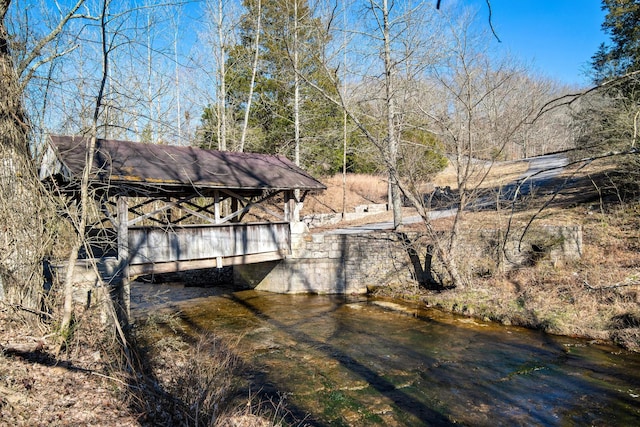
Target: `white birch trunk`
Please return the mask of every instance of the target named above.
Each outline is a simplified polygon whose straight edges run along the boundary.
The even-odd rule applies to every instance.
[[[261,0],[258,0],[257,6],[258,6],[257,14],[256,33],[254,56],[254,59],[252,69],[252,73],[244,119],[239,150],[240,152],[244,151],[245,143],[250,111],[255,83],[255,77],[257,72],[259,57],[259,47],[261,27]]]

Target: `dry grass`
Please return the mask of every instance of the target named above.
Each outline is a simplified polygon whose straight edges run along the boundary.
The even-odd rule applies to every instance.
[[[543,260],[532,266],[520,268],[507,273],[493,272],[486,277],[472,277],[471,285],[464,289],[455,289],[444,292],[434,292],[412,289],[389,288],[382,290],[386,295],[422,300],[427,304],[455,312],[495,321],[541,329],[554,333],[615,342],[629,349],[640,351],[640,230],[640,204],[619,204],[617,190],[607,175],[613,171],[611,163],[595,162],[586,166],[578,165],[571,167],[557,180],[556,184],[567,179],[565,188],[557,195],[539,193],[513,212],[507,205],[499,213],[495,210],[465,213],[462,220],[462,230],[504,228],[509,222],[513,228],[522,227],[534,219],[533,224],[561,225],[580,224],[583,228],[583,254],[579,261],[559,263]],[[350,209],[359,204],[376,202],[383,203],[386,198],[386,181],[380,178],[348,176],[348,205]],[[504,184],[520,176],[526,169],[526,163],[513,162],[502,165],[494,165],[484,185],[488,187]],[[342,178],[338,176],[325,181],[330,188],[316,199],[317,203],[334,211],[341,211],[342,195]],[[435,185],[455,187],[449,167],[434,180]],[[435,229],[448,230],[453,219],[447,218],[434,222]],[[361,223],[389,220],[391,214],[387,213],[360,220]]]
[[[144,425],[179,425],[237,427],[261,427],[282,425],[287,411],[283,401],[273,402],[254,395],[243,396],[246,385],[245,367],[240,356],[239,337],[218,336],[195,329],[190,321],[182,317],[180,313],[160,313],[156,312],[138,325],[136,333],[140,358],[144,363],[144,381],[138,384],[132,397]]]
[[[447,310],[505,323],[541,329],[553,333],[615,342],[628,349],[640,352],[640,233],[640,204],[611,207],[605,214],[581,205],[571,208],[561,209],[557,206],[541,215],[544,223],[582,224],[583,230],[583,251],[581,260],[557,264],[544,259],[533,266],[525,267],[506,273],[493,272],[489,277],[474,277],[467,288],[438,293],[424,293],[421,297],[427,304],[441,307]],[[470,215],[465,222],[464,227],[486,226],[487,213]],[[521,224],[530,218],[531,213],[521,212],[518,219]]]
[[[0,425],[24,426],[47,425],[65,425],[152,426],[161,425],[246,427],[283,425],[287,411],[283,401],[273,402],[260,396],[248,396],[238,388],[239,382],[246,380],[234,341],[209,334],[201,335],[192,331],[178,314],[155,314],[146,322],[134,329],[137,339],[133,339],[128,352],[124,352],[107,325],[100,321],[99,311],[93,308],[76,314],[73,338],[63,353],[56,355],[49,337],[33,337],[31,326],[24,322],[6,305],[0,304]]]
[[[101,323],[95,310],[88,310],[77,315],[75,319],[73,336],[64,352],[56,355],[53,348],[57,347],[49,335],[34,337],[34,330],[31,325],[21,321],[14,310],[0,304],[0,425],[14,426],[65,425],[100,425],[139,426],[137,418],[122,401],[127,389],[126,373],[119,369],[117,361],[122,355],[120,348],[114,341],[109,329]]]
[[[468,288],[439,293],[425,293],[422,297],[425,302],[449,310],[500,322],[542,329],[552,333],[603,340],[609,340],[636,351],[640,351],[640,254],[637,234],[635,239],[628,235],[628,230],[640,226],[638,217],[620,212],[612,215],[620,222],[614,225],[610,215],[601,218],[598,214],[586,218],[583,224],[584,239],[583,256],[579,261],[563,264],[555,264],[544,261],[534,266],[518,269],[505,274],[496,274],[489,278],[475,278]]]
[[[346,187],[346,202],[347,212],[353,212],[356,206],[366,204],[375,204],[386,203],[388,191],[388,182],[385,176],[372,175],[346,174],[346,186],[343,183],[343,175],[336,175],[323,179],[322,182],[327,186],[327,190],[317,194],[310,194],[305,201],[303,214],[312,213],[334,213],[343,211],[343,202],[345,195],[343,189]]]
[[[305,201],[303,214],[316,213],[334,213],[343,211],[343,201],[346,197],[346,212],[353,212],[356,206],[366,204],[387,204],[388,188],[388,181],[386,176],[379,175],[347,174],[343,185],[343,175],[335,175],[322,180],[327,187],[326,191],[316,194],[309,195]],[[486,175],[481,188],[492,188],[515,180],[527,170],[527,162],[504,162],[491,165],[477,164],[474,176],[477,180],[481,176]],[[442,187],[448,186],[453,189],[457,187],[454,167],[450,165],[446,169],[435,176],[432,183],[427,183],[427,188],[434,185]]]

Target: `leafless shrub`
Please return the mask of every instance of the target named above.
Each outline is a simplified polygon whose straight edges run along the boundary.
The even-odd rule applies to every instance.
[[[0,297],[10,304],[22,309],[22,314],[39,314],[43,309],[45,294],[42,284],[43,278],[42,274],[43,270],[42,260],[51,255],[51,248],[58,230],[52,201],[42,189],[29,159],[24,154],[20,155],[6,140],[11,138],[9,130],[0,123],[0,134],[3,140],[0,146],[0,229],[2,233],[2,252],[0,256]]]
[[[132,377],[129,400],[134,409],[143,415],[144,422],[155,425],[164,423],[200,426],[212,426],[232,411],[233,398],[237,391],[238,370],[240,363],[235,346],[212,334],[203,335],[194,342],[192,337],[186,334],[180,321],[175,315],[157,315],[140,325],[132,341],[138,361]]]
[[[175,395],[183,401],[188,406],[195,425],[211,425],[213,421],[217,419],[224,410],[229,397],[234,391],[233,373],[239,362],[237,355],[222,341],[211,335],[206,335],[200,338],[193,351],[193,355],[188,361],[183,370],[183,375],[174,379]]]

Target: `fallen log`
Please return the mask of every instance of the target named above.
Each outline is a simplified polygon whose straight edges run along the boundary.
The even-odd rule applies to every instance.
[[[16,354],[20,354],[31,353],[41,351],[44,349],[44,343],[41,341],[37,341],[32,343],[14,343],[0,344],[0,350],[5,354],[9,355]]]

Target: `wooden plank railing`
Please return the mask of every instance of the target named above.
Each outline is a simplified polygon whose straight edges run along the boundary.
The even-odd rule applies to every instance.
[[[229,223],[218,225],[204,225],[175,227],[167,229],[162,229],[155,227],[130,227],[128,233],[129,265],[184,261],[190,261],[231,257],[240,257],[250,255],[268,253],[279,253],[283,257],[290,252],[290,228],[288,222],[276,222],[272,223]]]

